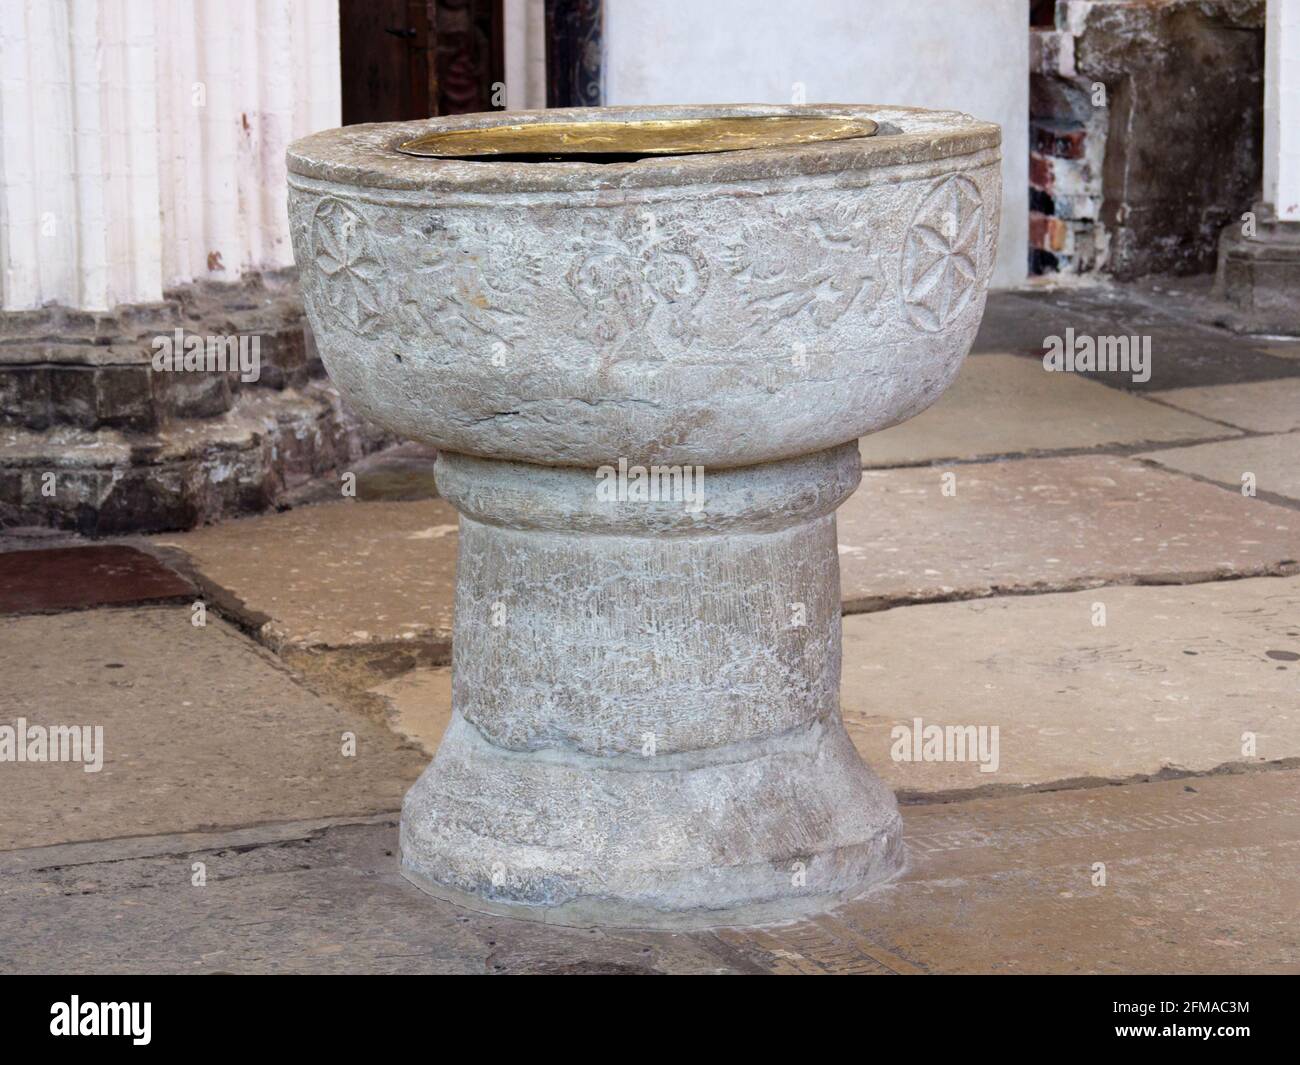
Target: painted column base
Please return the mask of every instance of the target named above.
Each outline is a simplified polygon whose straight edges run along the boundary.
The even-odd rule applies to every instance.
[[[1255,204],[1257,231],[1249,238],[1241,233],[1241,222],[1234,222],[1221,232],[1214,294],[1233,307],[1222,323],[1237,332],[1300,336],[1300,222],[1277,221],[1272,205]]]

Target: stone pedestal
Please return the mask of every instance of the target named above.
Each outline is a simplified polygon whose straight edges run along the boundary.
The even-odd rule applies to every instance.
[[[704,507],[693,513],[677,501],[608,501],[596,470],[557,469],[444,454],[436,468],[440,489],[462,514],[454,640],[453,721],[433,763],[406,798],[402,824],[403,870],[422,887],[490,904],[546,908],[547,920],[660,923],[684,910],[683,920],[708,920],[710,912],[791,896],[818,903],[882,880],[901,867],[901,826],[892,795],[862,764],[839,719],[840,607],[834,511],[861,478],[855,443],[811,456],[704,475]]]
[[[891,794],[859,759],[839,719],[840,615],[835,509],[859,484],[858,438],[924,410],[953,379],[977,331],[994,254],[1000,196],[996,128],[965,116],[902,107],[756,107],[616,108],[469,116],[331,131],[298,141],[290,151],[290,214],[308,314],[332,380],[356,407],[393,431],[436,445],[438,488],[462,513],[454,640],[453,720],[433,763],[407,795],[401,825],[401,868],[421,888],[481,909],[558,922],[681,927],[785,918],[867,890],[902,867],[900,820]],[[396,149],[419,135],[507,123],[825,116],[878,132],[831,142],[604,162],[414,159]]]

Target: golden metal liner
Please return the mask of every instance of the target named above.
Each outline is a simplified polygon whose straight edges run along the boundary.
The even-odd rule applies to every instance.
[[[878,127],[872,120],[779,115],[661,120],[516,123],[482,128],[433,132],[402,143],[397,150],[410,155],[427,157],[466,158],[501,156],[656,156],[719,152],[798,145],[872,136]]]

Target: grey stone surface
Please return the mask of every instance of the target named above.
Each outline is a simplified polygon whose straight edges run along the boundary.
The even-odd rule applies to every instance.
[[[640,121],[687,117],[809,115],[874,119],[879,135],[820,144],[594,164],[410,158],[396,150],[405,139],[433,130],[556,121],[554,112],[327,130],[289,149],[291,231],[309,318],[331,378],[358,408],[397,433],[438,447],[437,487],[461,513],[452,718],[434,761],[404,800],[401,839],[404,874],[429,891],[551,922],[697,923],[825,905],[896,875],[902,854],[894,799],[857,758],[838,718],[839,606],[833,511],[860,479],[856,438],[928,407],[955,375],[977,329],[993,259],[999,198],[998,128],[967,116],[905,108],[747,106],[599,109],[559,117]],[[654,501],[600,497],[598,465],[704,466],[701,494]]]
[[[382,725],[329,703],[298,684],[270,654],[210,613],[205,627],[194,627],[189,605],[87,611],[6,619],[0,649],[0,724],[102,726],[102,769],[88,773],[81,762],[0,762],[0,848],[29,847],[70,841],[153,834],[323,815],[370,813],[394,808],[425,759]],[[356,736],[355,757],[343,755],[346,732]]]
[[[1071,589],[1118,583],[1180,583],[1293,572],[1300,566],[1300,517],[1294,511],[1122,457],[1092,455],[866,471],[861,486],[837,514],[843,606],[848,613],[899,603]]]
[[[142,838],[0,853],[0,970],[11,973],[387,973],[586,974],[1261,973],[1293,973],[1300,932],[1300,810],[1296,771],[1277,771],[904,808],[911,867],[899,883],[827,914],[774,926],[682,933],[559,927],[471,913],[419,893],[397,875],[395,815],[338,823],[311,821],[217,833]],[[206,885],[193,886],[195,862],[205,866]],[[1097,861],[1105,864],[1106,886],[1094,884]]]
[[[833,512],[860,477],[853,443],[820,455],[713,474],[707,482],[708,507],[695,514],[676,503],[599,503],[588,471],[548,469],[441,454],[437,466],[439,487],[463,516],[455,627],[452,719],[433,764],[405,799],[403,826],[404,866],[427,887],[483,905],[546,907],[546,920],[717,924],[717,911],[804,895],[821,900],[889,876],[897,867],[898,825],[892,799],[860,764],[838,720],[839,618]]]
[[[1284,433],[1224,442],[1150,452],[1137,457],[1165,467],[1202,477],[1240,492],[1244,485],[1243,476],[1253,474],[1255,491],[1262,497],[1271,497],[1292,502],[1300,502],[1300,433]]]
[[[1215,298],[1209,276],[1175,277],[1162,276],[1123,286],[1105,283],[1051,286],[1039,285],[1012,292],[992,292],[973,350],[977,352],[1015,352],[1039,359],[1048,337],[1065,337],[1067,328],[1092,337],[1150,335],[1153,354],[1150,381],[1136,382],[1127,374],[1095,373],[1088,376],[1102,384],[1125,391],[1158,392],[1169,389],[1279,379],[1300,374],[1300,367],[1288,356],[1289,346],[1267,336],[1242,336],[1222,327],[1223,320],[1232,314],[1230,306]]]
[[[335,501],[218,525],[152,541],[156,546],[184,551],[200,574],[267,646],[277,651],[412,643],[449,653],[457,540],[457,513],[442,499],[397,503],[342,499],[336,483]]]
[[[1119,395],[1077,374],[1046,371],[1040,360],[1005,354],[989,354],[967,360],[950,390],[937,404],[910,421],[863,439],[860,446],[865,467],[918,464],[946,459],[963,459],[1207,439],[1236,435],[1237,431],[1186,413],[1163,407],[1136,396]]]
[[[1263,433],[1278,433],[1300,430],[1300,376],[1265,382],[1255,382],[1169,390],[1160,394],[1160,402],[1242,429]]]
[[[844,619],[843,709],[848,730],[864,757],[901,796],[932,795],[1092,781],[1120,781],[1168,772],[1204,772],[1226,766],[1300,760],[1300,578],[1261,578],[1181,587],[1112,587],[1082,592],[909,607]],[[906,746],[895,749],[895,727],[911,727],[917,717],[926,725],[998,728],[999,746],[996,770],[984,770],[975,757],[960,761],[908,759]]]

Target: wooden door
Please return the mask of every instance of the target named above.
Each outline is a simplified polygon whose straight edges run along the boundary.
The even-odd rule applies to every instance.
[[[343,124],[406,120],[504,108],[503,18],[501,0],[339,0]]]

